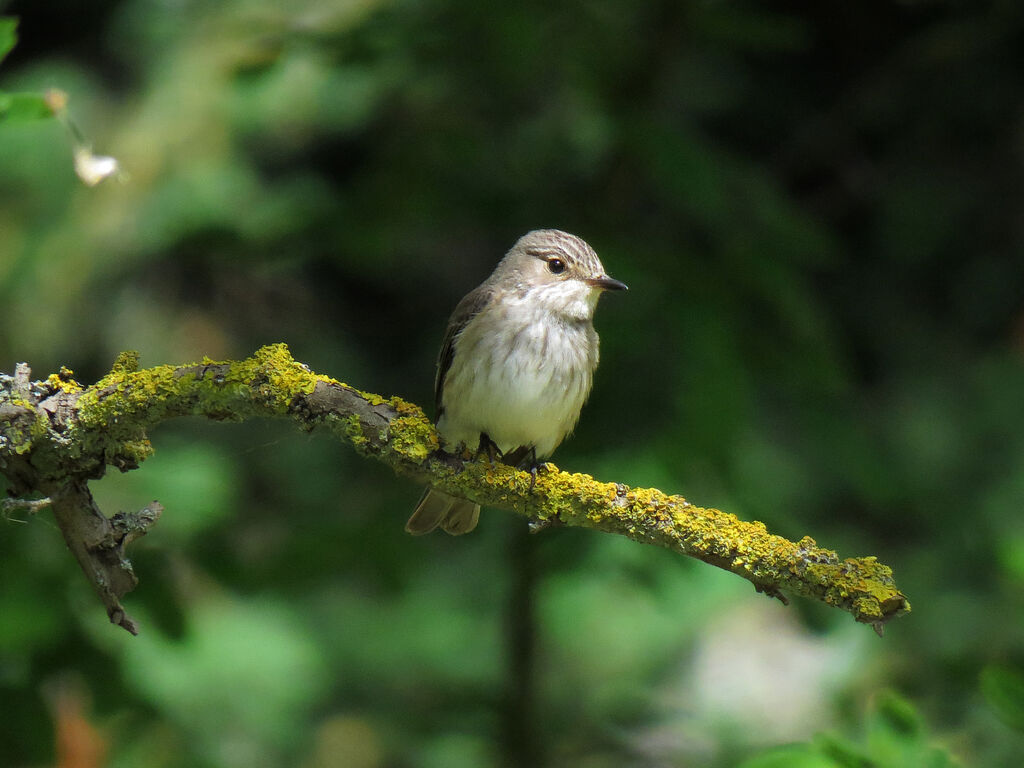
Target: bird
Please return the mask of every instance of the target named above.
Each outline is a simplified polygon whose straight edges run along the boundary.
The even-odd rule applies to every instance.
[[[498,453],[504,463],[520,467],[528,460],[534,476],[540,459],[548,458],[575,426],[590,392],[599,357],[599,339],[592,322],[598,300],[605,291],[627,291],[627,285],[608,276],[596,252],[581,238],[556,229],[538,229],[523,235],[500,261],[490,276],[460,301],[449,319],[438,358],[435,382],[436,427],[444,449],[454,451],[462,445]],[[404,529],[415,536],[428,533],[439,527],[453,536],[468,533],[478,525],[480,505],[428,486]]]

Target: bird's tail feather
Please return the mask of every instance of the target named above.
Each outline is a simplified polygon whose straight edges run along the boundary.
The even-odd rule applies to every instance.
[[[463,499],[456,499],[451,509],[441,523],[442,530],[451,535],[461,535],[471,532],[477,525],[480,513],[480,505]]]
[[[472,531],[476,526],[479,518],[480,506],[470,501],[451,496],[429,487],[424,493],[411,517],[406,524],[405,530],[414,535],[423,535],[431,532],[439,526],[446,532],[452,535],[461,535]]]

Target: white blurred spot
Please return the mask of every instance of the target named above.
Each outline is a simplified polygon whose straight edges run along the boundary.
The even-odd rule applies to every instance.
[[[858,654],[845,638],[812,634],[802,627],[793,611],[767,602],[751,601],[714,619],[698,643],[693,661],[690,695],[695,710],[710,719],[739,729],[753,742],[773,743],[807,738],[817,730],[828,725],[833,713],[835,693]]]
[[[76,174],[89,187],[95,186],[108,177],[118,172],[119,168],[118,162],[114,157],[94,155],[88,147],[80,146],[74,150],[74,165]]]
[[[748,749],[805,740],[835,724],[837,701],[855,675],[862,674],[872,636],[866,627],[851,623],[821,635],[804,628],[794,610],[769,601],[746,599],[734,605],[722,607],[721,613],[711,618],[699,634],[691,656],[663,680],[658,702],[660,713],[654,724],[634,733],[634,747],[654,764],[707,765],[722,759],[724,749]]]

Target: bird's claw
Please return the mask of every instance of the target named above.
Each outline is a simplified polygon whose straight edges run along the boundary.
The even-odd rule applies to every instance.
[[[501,456],[501,452],[495,442],[485,433],[481,433],[477,455],[486,454],[493,465]]]

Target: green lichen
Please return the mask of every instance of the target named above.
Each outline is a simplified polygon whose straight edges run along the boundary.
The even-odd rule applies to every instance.
[[[307,427],[322,420],[364,455],[372,455],[400,471],[430,483],[452,494],[519,513],[540,521],[558,519],[561,523],[621,534],[639,542],[656,544],[738,574],[766,593],[781,597],[781,590],[811,597],[851,612],[857,620],[878,625],[909,610],[909,604],[893,583],[891,571],[873,558],[842,560],[807,537],[795,543],[771,534],[760,521],[746,522],[720,510],[695,506],[680,496],[670,496],[656,489],[631,489],[619,484],[601,482],[588,475],[563,473],[553,464],[544,465],[533,479],[530,474],[466,451],[455,457],[440,455],[437,432],[419,407],[400,398],[365,393],[313,372],[293,359],[284,343],[260,348],[250,359],[234,362],[203,361],[195,364],[137,370],[137,356],[124,352],[106,377],[83,392],[67,370],[47,379],[55,390],[80,393],[75,406],[78,419],[61,439],[72,459],[99,461],[128,469],[153,453],[144,429],[172,417],[190,415],[229,420],[289,415]],[[315,392],[318,384],[342,388],[362,398],[354,413],[317,411],[313,420],[302,398]],[[9,445],[24,453],[48,435],[49,420],[41,416],[16,420],[5,433]]]
[[[318,378],[305,367],[293,360],[285,344],[262,347],[253,357],[238,362],[219,362],[206,359],[199,363],[183,366],[158,366],[140,371],[114,370],[83,394],[78,403],[80,425],[89,430],[117,429],[119,421],[129,419],[149,425],[177,415],[204,415],[215,418],[240,419],[260,415],[285,415],[296,397],[314,391]]]
[[[50,427],[48,419],[41,413],[35,409],[34,405],[25,399],[16,396],[6,400],[5,404],[13,407],[26,409],[25,415],[13,420],[6,422],[0,444],[6,444],[4,449],[19,455],[25,455],[31,452],[39,441],[48,436]]]
[[[136,440],[126,440],[106,448],[104,456],[105,462],[124,470],[135,468],[156,452],[148,438],[141,438]]]
[[[139,362],[140,356],[138,351],[134,350],[127,350],[120,353],[113,364],[111,370],[112,373],[130,373],[139,370]]]
[[[619,533],[637,541],[657,544],[726,569],[751,581],[761,591],[781,598],[781,590],[815,598],[853,613],[858,621],[876,625],[909,610],[909,604],[893,584],[890,571],[871,558],[841,562],[833,551],[819,548],[810,537],[795,543],[770,533],[761,521],[746,522],[717,509],[697,507],[678,496],[669,496],[656,489],[628,489],[620,485],[598,481],[588,475],[561,473],[551,464],[539,473],[531,494],[528,474],[482,459],[468,463],[462,472],[443,483],[443,490],[487,504],[512,509],[541,522],[556,517],[561,523]]]
[[[292,358],[285,344],[277,344],[261,348],[250,359],[234,362],[219,362],[206,359],[199,363],[183,366],[159,366],[139,371],[132,369],[130,352],[120,358],[113,371],[82,394],[76,405],[78,418],[74,430],[84,453],[102,454],[112,461],[130,463],[144,460],[153,451],[145,437],[144,429],[174,416],[200,415],[223,420],[238,420],[255,416],[286,415],[295,398],[314,391],[318,378]]]
[[[344,420],[345,426],[343,432],[355,448],[361,452],[365,452],[365,448],[369,441],[366,437],[363,431],[361,418],[355,414],[351,414]]]

